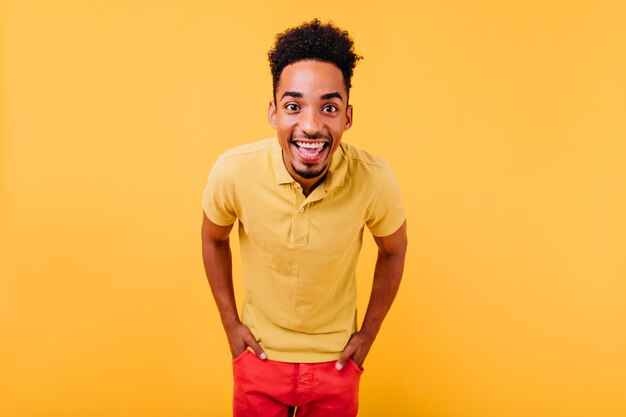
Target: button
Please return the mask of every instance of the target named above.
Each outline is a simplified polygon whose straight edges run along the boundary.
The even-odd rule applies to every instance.
[[[304,207],[300,207],[299,210],[300,212],[304,212]]]

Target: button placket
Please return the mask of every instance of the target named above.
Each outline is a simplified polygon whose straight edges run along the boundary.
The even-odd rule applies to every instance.
[[[294,243],[299,244],[308,244],[309,224],[309,213],[310,213],[308,205],[304,205],[300,206],[294,214]]]
[[[295,207],[296,210],[293,215],[293,220],[292,224],[293,228],[293,233],[292,238],[294,244],[308,244],[308,239],[310,231],[310,215],[311,205],[325,197],[327,191],[321,186],[315,189],[312,194],[305,198],[301,191],[302,189],[300,185],[296,182],[293,187],[297,203]]]
[[[302,187],[296,182],[294,181],[292,191],[293,200],[292,229],[291,237],[293,244],[299,245],[308,244],[308,231],[309,227],[308,222],[308,214],[306,198],[304,196],[302,192]]]

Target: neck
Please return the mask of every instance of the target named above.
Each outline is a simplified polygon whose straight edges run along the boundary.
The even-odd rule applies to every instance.
[[[327,172],[326,170],[323,174],[318,177],[310,179],[306,179],[302,178],[296,179],[296,182],[302,187],[302,191],[305,197],[307,197],[324,181],[326,177]]]

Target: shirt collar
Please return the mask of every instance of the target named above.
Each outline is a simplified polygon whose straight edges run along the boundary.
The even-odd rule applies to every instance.
[[[271,155],[272,163],[276,179],[278,184],[283,184],[290,183],[295,181],[291,176],[285,167],[284,162],[282,156],[282,150],[277,140],[272,143],[271,150]]]
[[[327,190],[343,185],[347,170],[347,164],[342,143],[340,145],[332,156],[332,157],[329,169],[325,180],[320,186]],[[282,155],[282,149],[276,139],[271,146],[271,156],[274,173],[278,184],[285,184],[295,182],[285,167]]]

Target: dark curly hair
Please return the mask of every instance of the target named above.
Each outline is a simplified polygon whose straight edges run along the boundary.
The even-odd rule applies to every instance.
[[[331,63],[337,66],[342,72],[346,91],[349,93],[354,68],[358,60],[364,58],[354,53],[354,43],[348,32],[337,27],[330,23],[322,24],[317,18],[296,27],[288,29],[284,32],[277,35],[274,47],[268,53],[273,80],[273,88],[274,100],[281,73],[286,66],[302,60],[314,60]]]

